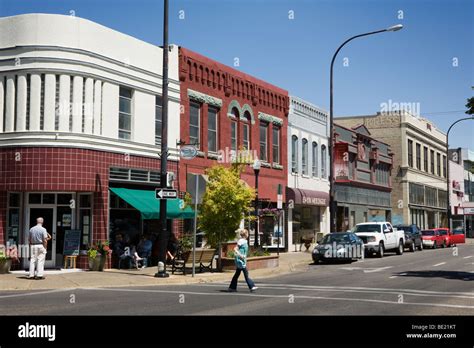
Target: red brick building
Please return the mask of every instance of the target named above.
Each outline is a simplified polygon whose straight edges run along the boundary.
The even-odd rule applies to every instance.
[[[181,47],[179,51],[179,75],[181,95],[181,140],[187,144],[197,144],[198,154],[193,160],[180,159],[180,168],[179,189],[189,191],[193,183],[186,182],[187,174],[204,174],[206,169],[223,161],[227,163],[225,154],[245,148],[255,154],[262,163],[259,179],[259,197],[262,201],[261,207],[276,207],[278,186],[285,187],[287,179],[287,132],[289,105],[289,99],[287,91]],[[254,188],[255,176],[251,164],[243,172],[242,179]],[[273,226],[266,226],[262,220],[260,231],[273,230]]]

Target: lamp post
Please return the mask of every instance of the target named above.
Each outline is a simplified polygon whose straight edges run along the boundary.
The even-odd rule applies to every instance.
[[[451,231],[452,229],[452,215],[451,211],[450,194],[451,191],[450,186],[450,181],[449,160],[449,134],[453,126],[462,121],[469,120],[474,120],[474,116],[470,116],[472,117],[468,117],[460,119],[451,124],[449,128],[448,129],[446,137],[446,170],[447,176],[446,174],[447,196],[447,218],[448,226],[447,226]]]
[[[164,14],[163,37],[163,74],[162,97],[162,120],[160,168],[160,188],[167,188],[167,168],[168,146],[168,133],[167,129],[168,123],[168,49],[168,0],[164,0]],[[159,244],[158,261],[158,271],[154,277],[165,278],[170,276],[166,272],[166,258],[168,241],[167,220],[167,199],[160,199],[160,224],[161,230],[158,239]]]
[[[261,166],[261,164],[260,160],[256,159],[253,164],[253,168],[255,175],[255,188],[256,192],[255,201],[255,214],[256,218],[255,223],[255,232],[254,247],[257,249],[259,246],[258,238],[259,230],[259,221],[258,212],[259,208],[258,187],[258,179]]]
[[[343,42],[338,48],[334,54],[331,61],[330,70],[330,107],[329,116],[330,130],[329,149],[330,171],[329,175],[330,191],[330,201],[329,205],[330,211],[330,232],[336,232],[336,204],[334,194],[334,144],[333,146],[334,138],[333,106],[333,69],[335,60],[337,55],[342,48],[344,46],[349,42],[357,38],[367,36],[384,32],[394,32],[402,29],[404,25],[398,24],[388,28],[371,32],[366,33],[357,35],[350,38]]]

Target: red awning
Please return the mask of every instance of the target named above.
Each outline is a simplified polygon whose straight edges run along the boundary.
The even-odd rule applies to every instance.
[[[328,206],[329,202],[329,193],[318,191],[299,189],[290,188],[286,187],[286,194],[287,202],[293,199],[294,204],[310,205],[317,206]]]

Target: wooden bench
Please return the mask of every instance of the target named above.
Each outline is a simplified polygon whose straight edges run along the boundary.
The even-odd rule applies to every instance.
[[[196,249],[195,265],[199,268],[199,272],[203,272],[203,270],[207,269],[213,273],[212,265],[214,257],[216,254],[216,249]],[[186,275],[186,264],[192,264],[193,258],[193,254],[192,250],[188,252],[183,252],[179,250],[176,255],[172,262],[172,275],[176,271],[182,271],[183,275]]]

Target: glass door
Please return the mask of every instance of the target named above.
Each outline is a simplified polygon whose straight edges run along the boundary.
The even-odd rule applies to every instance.
[[[43,208],[34,208],[30,207],[29,210],[29,220],[28,231],[31,227],[36,226],[36,219],[40,217],[44,218],[44,222],[43,226],[52,237],[52,239],[48,242],[46,259],[45,263],[45,267],[50,268],[55,267],[56,249],[56,235],[54,211],[55,210],[53,207]]]

